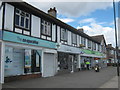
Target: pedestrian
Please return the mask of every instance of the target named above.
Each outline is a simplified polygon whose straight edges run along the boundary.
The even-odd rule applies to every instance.
[[[84,58],[84,70],[88,69],[87,68],[86,62],[87,62]]]
[[[90,62],[88,61],[86,61],[87,70],[89,70]]]

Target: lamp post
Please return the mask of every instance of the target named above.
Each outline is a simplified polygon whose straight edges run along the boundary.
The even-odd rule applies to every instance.
[[[118,52],[118,45],[117,40],[118,42],[117,38],[117,34],[116,21],[116,13],[115,4],[114,0],[113,1],[113,6],[114,16],[114,20],[115,30],[115,34],[116,46],[116,53],[117,65],[117,74],[119,77],[119,65]]]

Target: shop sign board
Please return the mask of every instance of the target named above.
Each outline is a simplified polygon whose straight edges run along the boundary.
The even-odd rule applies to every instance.
[[[56,49],[60,52],[70,53],[74,53],[78,54],[82,51],[81,50],[75,47],[73,47],[65,45],[61,45],[60,48]]]
[[[31,45],[39,46],[43,47],[52,48],[56,49],[56,43],[44,40],[43,40],[36,38],[27,36],[14,33],[6,31],[4,31],[3,38],[3,40],[8,41],[19,43]]]
[[[81,52],[81,54],[92,54],[100,56],[104,55],[103,54],[99,52],[95,51],[82,49]]]

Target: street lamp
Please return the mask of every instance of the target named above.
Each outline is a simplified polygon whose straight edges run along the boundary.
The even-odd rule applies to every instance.
[[[119,65],[118,52],[118,45],[117,40],[118,42],[117,38],[117,34],[116,21],[116,13],[115,4],[114,0],[113,1],[113,5],[114,17],[114,21],[115,29],[115,33],[116,45],[116,53],[117,65],[117,74],[119,77]]]

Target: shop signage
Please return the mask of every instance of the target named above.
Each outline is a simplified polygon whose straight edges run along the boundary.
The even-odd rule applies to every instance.
[[[95,51],[88,50],[82,49],[81,55],[82,54],[92,54],[100,56],[102,56],[102,53]]]
[[[56,43],[48,41],[43,40],[36,38],[31,37],[18,34],[6,31],[4,31],[3,40],[8,41],[15,42],[19,43],[32,45],[44,47],[51,48],[56,48]]]
[[[20,42],[24,42],[34,44],[39,44],[38,41],[26,39],[24,38],[22,38],[18,36],[17,38]]]
[[[79,54],[81,52],[80,49],[73,47],[65,45],[60,45],[60,46],[57,50],[60,52],[70,53],[74,53]]]

